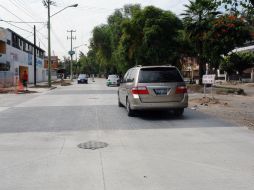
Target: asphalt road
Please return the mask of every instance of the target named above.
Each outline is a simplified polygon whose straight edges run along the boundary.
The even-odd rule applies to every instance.
[[[96,83],[82,84],[65,87],[60,87],[54,90],[36,94],[16,95],[0,95],[0,190],[78,190],[82,189],[89,190],[197,190],[254,190],[254,132],[244,127],[236,127],[215,118],[212,118],[193,110],[187,109],[183,117],[177,118],[163,112],[145,113],[132,118],[128,117],[125,109],[117,106],[117,87],[106,87],[105,80],[96,79]],[[101,150],[81,149],[76,146],[87,141],[105,142],[109,145]]]

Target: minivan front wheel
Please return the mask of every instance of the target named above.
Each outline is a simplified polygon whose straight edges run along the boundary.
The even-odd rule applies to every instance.
[[[129,117],[133,117],[135,115],[135,111],[131,109],[129,100],[127,98],[126,104],[127,114]]]
[[[124,107],[122,103],[120,102],[120,98],[118,93],[118,106],[120,107]]]

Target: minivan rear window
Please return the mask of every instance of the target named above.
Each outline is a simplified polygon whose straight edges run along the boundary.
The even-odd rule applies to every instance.
[[[176,68],[164,67],[156,67],[154,68],[144,68],[140,70],[139,77],[139,83],[156,83],[173,82],[183,82],[183,78],[181,76],[179,72]]]

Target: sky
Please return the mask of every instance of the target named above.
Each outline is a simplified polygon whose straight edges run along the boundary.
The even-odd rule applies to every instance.
[[[89,41],[92,35],[92,31],[94,27],[106,23],[108,16],[112,14],[114,10],[122,7],[127,4],[139,4],[143,7],[150,5],[158,7],[164,10],[169,10],[179,16],[184,10],[184,4],[188,4],[188,0],[89,0],[53,0],[56,2],[56,6],[51,6],[51,15],[67,6],[78,3],[78,8],[68,8],[51,18],[51,43],[52,55],[55,55],[62,59],[69,56],[68,52],[71,48],[71,41],[66,38],[71,35],[66,31],[75,30],[73,34],[76,38],[73,42],[73,47],[76,47],[77,52],[80,51],[87,53],[88,49]],[[39,46],[47,52],[47,24],[46,26],[47,18],[47,10],[43,5],[41,0],[0,0],[0,20],[11,21],[40,22],[43,23],[11,23],[12,25],[2,21],[0,21],[0,27],[12,29],[14,31],[30,41],[33,42],[33,25],[36,25],[37,31],[37,45]]]

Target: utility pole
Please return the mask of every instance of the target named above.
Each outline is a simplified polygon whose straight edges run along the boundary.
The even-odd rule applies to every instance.
[[[36,62],[37,62],[36,57],[37,50],[36,45],[36,27],[34,24],[34,86],[36,86],[36,65],[37,67]]]
[[[71,73],[70,79],[73,80],[73,56],[75,53],[73,50],[73,40],[76,40],[76,37],[73,37],[73,33],[77,32],[75,31],[77,30],[69,30],[71,31],[66,31],[70,33],[71,33],[71,37],[69,39],[69,36],[67,36],[67,40],[70,39],[71,41],[71,49],[69,53],[71,57],[70,71]]]
[[[48,12],[48,20],[47,24],[48,30],[48,86],[51,87],[51,34],[50,30],[51,26],[50,27],[51,23],[51,20],[50,22],[51,17],[50,12],[50,7],[51,5],[55,5],[55,2],[51,0],[43,0],[43,3],[46,8],[47,8]]]
[[[53,1],[47,0],[48,16],[48,86],[51,87],[51,38],[50,33],[51,35],[50,30],[50,16],[51,18],[50,13],[50,6],[52,2]]]

